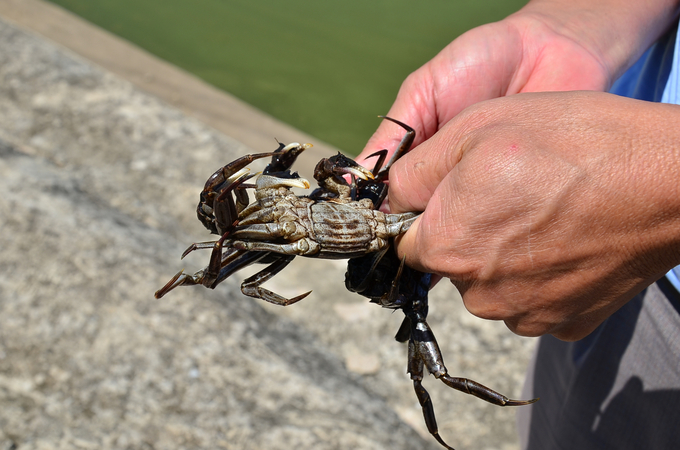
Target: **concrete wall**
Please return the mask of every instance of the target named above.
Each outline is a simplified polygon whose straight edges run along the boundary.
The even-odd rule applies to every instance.
[[[31,5],[34,18],[50,6],[34,0],[23,2],[0,0],[0,43],[0,312],[0,450],[68,448],[387,449],[440,448],[428,435],[406,371],[406,348],[392,339],[402,318],[344,290],[344,262],[299,259],[267,285],[284,296],[314,290],[306,300],[288,308],[279,308],[242,296],[237,276],[212,291],[199,287],[177,289],[159,301],[152,294],[183,266],[192,271],[205,266],[208,254],[200,251],[179,262],[179,255],[192,242],[211,239],[193,213],[197,197],[207,176],[218,167],[257,146],[258,152],[275,148],[274,139],[317,142],[245,105],[240,118],[252,115],[258,137],[249,138],[242,127],[237,140],[200,121],[169,103],[45,38],[17,26],[17,7]],[[452,375],[469,377],[517,398],[533,341],[514,336],[501,324],[479,320],[466,313],[454,289],[444,281],[432,293],[430,322],[437,335]],[[424,381],[433,398],[442,437],[458,449],[517,449],[513,410],[495,407],[449,389],[430,377]],[[162,69],[149,76],[166,79]]]

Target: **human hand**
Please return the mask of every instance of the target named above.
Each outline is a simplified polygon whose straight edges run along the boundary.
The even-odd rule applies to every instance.
[[[549,91],[606,90],[677,17],[678,0],[653,0],[646,2],[623,0],[532,0],[524,9],[500,22],[479,27],[458,38],[404,82],[388,115],[411,125],[417,130],[416,148],[391,169],[389,205],[395,211],[426,211],[398,245],[410,265],[450,277],[461,290],[467,307],[478,316],[504,320],[513,331],[527,335],[551,333],[565,340],[583,337],[634,294],[675,264],[661,249],[665,227],[643,230],[653,214],[631,224],[632,212],[643,214],[649,204],[634,191],[655,186],[662,178],[645,181],[629,179],[640,168],[654,170],[661,160],[655,154],[647,161],[640,152],[634,154],[639,165],[625,164],[617,145],[631,153],[631,145],[617,125],[643,133],[635,139],[666,136],[677,127],[661,119],[646,130],[638,126],[654,114],[632,126],[630,113],[616,124],[615,100],[601,101],[580,93],[547,98],[516,96],[471,107],[459,118],[458,113],[478,102],[519,93]],[[371,138],[358,160],[380,149],[396,149],[403,131],[385,121]],[[604,212],[610,210],[626,219],[618,229]],[[591,127],[601,119],[610,124],[605,130]],[[616,194],[615,183],[626,186]],[[619,164],[607,171],[610,160]],[[663,122],[669,127],[663,130],[657,126]],[[624,201],[627,194],[635,201]]]
[[[440,131],[399,160],[390,171],[390,206],[392,212],[425,211],[398,244],[398,251],[409,266],[450,278],[461,292],[467,309],[479,317],[504,321],[512,331],[522,335],[552,334],[563,340],[581,339],[633,296],[680,261],[680,191],[677,187],[680,133],[676,125],[680,119],[680,107],[637,101],[597,92],[519,94],[476,104],[449,121]]]
[[[410,125],[417,131],[415,146],[428,139],[462,110],[477,102],[517,93],[576,90],[606,90],[677,17],[678,0],[651,0],[646,2],[626,0],[533,0],[517,13],[501,21],[476,28],[457,38],[430,61],[409,76],[404,82],[393,105],[387,115]],[[383,121],[357,160],[361,162],[369,155],[383,148],[393,151],[402,137],[402,130]]]

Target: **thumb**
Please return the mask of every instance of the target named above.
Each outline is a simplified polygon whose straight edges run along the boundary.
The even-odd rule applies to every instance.
[[[389,189],[388,200],[391,213],[420,212],[425,210],[434,192],[459,161],[461,151],[458,139],[457,133],[445,132],[449,127],[445,127],[429,139],[410,151],[396,162],[391,168],[389,174]]]
[[[405,259],[405,263],[410,267],[423,272],[429,272],[426,267],[424,267],[418,252],[417,237],[419,233],[419,228],[422,220],[422,216],[419,216],[414,222],[409,229],[403,234],[394,239],[399,259]]]

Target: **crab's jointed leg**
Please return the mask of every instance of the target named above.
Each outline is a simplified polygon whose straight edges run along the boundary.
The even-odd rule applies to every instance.
[[[264,288],[260,286],[281,271],[294,259],[295,255],[278,255],[277,259],[267,267],[261,271],[245,280],[241,286],[242,293],[248,296],[262,299],[270,303],[281,306],[287,306],[293,304],[309,295],[311,291],[302,294],[290,299],[288,299]]]
[[[500,406],[519,406],[526,405],[536,402],[539,398],[528,400],[513,400],[497,392],[470,379],[453,377],[449,375],[444,363],[442,355],[433,333],[423,316],[416,311],[411,311],[407,313],[411,324],[411,331],[408,346],[408,371],[414,384],[414,388],[422,408],[425,421],[428,429],[438,442],[448,449],[452,449],[439,436],[432,402],[428,393],[421,383],[423,378],[423,367],[427,368],[430,373],[450,387],[457,390],[477,397],[490,403]]]

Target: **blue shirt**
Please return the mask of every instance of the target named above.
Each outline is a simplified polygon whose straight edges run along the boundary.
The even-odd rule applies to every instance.
[[[619,95],[642,100],[674,104],[680,104],[680,42],[677,23],[674,28],[670,30],[645,53],[634,65],[615,82],[610,92]],[[678,292],[680,292],[680,266],[677,266],[665,275]]]

